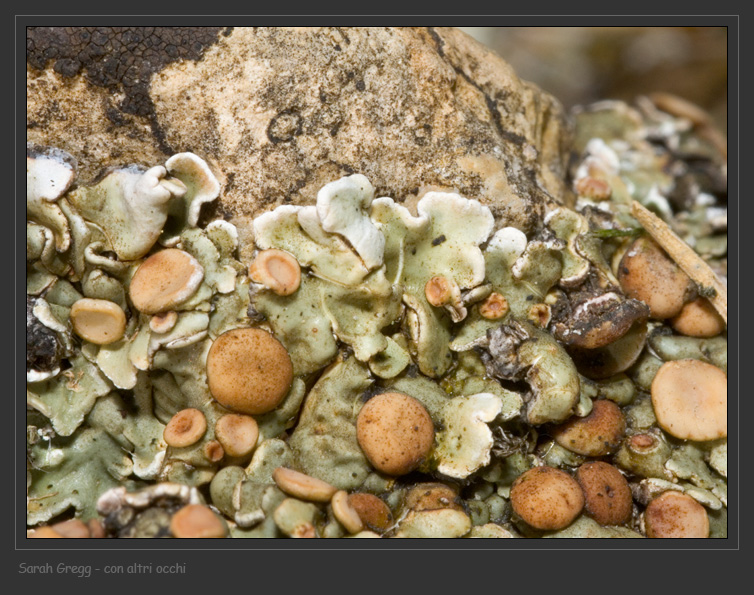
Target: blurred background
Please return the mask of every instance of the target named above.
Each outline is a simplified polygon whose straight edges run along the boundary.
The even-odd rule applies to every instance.
[[[535,83],[555,96],[568,108],[602,99],[621,99],[630,101],[638,95],[655,91],[664,91],[678,95],[702,107],[708,111],[724,134],[727,126],[727,29],[723,27],[462,27],[461,29],[489,47],[511,64],[521,78]]]

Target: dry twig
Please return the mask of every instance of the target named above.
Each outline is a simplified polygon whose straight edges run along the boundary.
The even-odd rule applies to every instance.
[[[727,324],[727,289],[704,260],[671,230],[667,224],[639,203],[633,200],[632,207],[632,214],[641,224],[644,228],[690,278],[702,289],[702,293],[710,302]]]

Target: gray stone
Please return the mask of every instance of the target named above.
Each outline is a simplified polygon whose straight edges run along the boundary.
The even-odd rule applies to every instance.
[[[245,257],[250,249],[251,217],[282,204],[313,204],[318,190],[328,182],[355,172],[367,175],[380,196],[390,196],[410,207],[428,189],[453,190],[490,206],[499,225],[512,225],[527,232],[539,227],[546,202],[566,200],[565,175],[571,132],[564,110],[556,100],[533,85],[520,80],[506,62],[458,30],[449,28],[115,28],[39,28],[31,28],[27,40],[27,139],[33,143],[56,146],[72,154],[80,163],[79,183],[89,183],[106,167],[135,163],[149,166],[164,162],[171,153],[193,151],[208,161],[223,185],[218,205],[205,207],[204,217],[224,216],[239,227]]]

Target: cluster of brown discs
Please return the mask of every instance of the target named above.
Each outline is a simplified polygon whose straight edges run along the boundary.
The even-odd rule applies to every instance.
[[[513,484],[510,495],[513,509],[520,518],[533,528],[545,531],[560,530],[570,525],[585,508],[588,515],[602,525],[622,525],[630,519],[632,512],[632,495],[627,480],[617,468],[605,462],[597,461],[580,465],[575,479],[565,471],[547,466],[536,467],[519,476]]]
[[[252,416],[270,412],[282,402],[293,384],[293,365],[286,349],[272,334],[260,328],[241,328],[225,332],[213,342],[206,361],[207,379],[212,397],[229,411],[214,424],[214,439],[204,445],[205,454],[210,461],[250,455],[260,437],[257,423]],[[573,475],[549,466],[537,466],[516,478],[509,497],[515,514],[528,525],[542,531],[557,531],[570,525],[583,511],[601,525],[625,525],[633,515],[633,499],[628,483],[621,470],[599,459],[581,464]],[[721,333],[725,324],[706,299],[695,296],[693,283],[651,239],[642,236],[632,244],[620,262],[618,277],[625,293],[649,305],[651,318],[667,320],[679,333],[707,338]],[[727,378],[720,369],[693,359],[664,363],[651,385],[652,404],[660,427],[676,438],[707,441],[727,436]],[[413,472],[428,460],[435,438],[433,420],[419,400],[400,392],[386,392],[372,397],[363,405],[356,419],[357,441],[368,461],[378,472],[395,477]],[[130,298],[139,311],[152,316],[156,332],[175,324],[174,308],[196,291],[204,273],[194,258],[180,250],[168,249],[151,256],[140,266],[130,286]],[[329,503],[336,518],[350,534],[367,529],[383,533],[393,522],[390,510],[381,499],[369,494],[344,492],[327,483],[294,470],[280,467],[273,474],[274,482],[289,496],[313,502]],[[627,424],[619,405],[599,398],[585,417],[575,416],[551,429],[555,443],[580,456],[601,458],[614,454],[624,439]],[[704,508],[686,494],[668,491],[650,502],[643,516],[648,537],[706,536],[710,528]],[[98,300],[80,300],[71,311],[74,330],[89,341],[103,345],[121,338],[126,317],[116,305]],[[260,252],[249,270],[250,277],[282,297],[298,290],[302,270],[290,254],[275,249]],[[172,518],[171,531],[176,536],[223,537],[228,530],[211,509],[197,505],[185,507]],[[164,441],[177,449],[198,443],[207,433],[207,421],[201,410],[190,408],[177,412],[165,428]],[[461,298],[457,286],[443,277],[435,277],[424,287],[427,301],[438,308]],[[509,312],[505,297],[493,292],[478,308],[484,319],[501,319]],[[582,184],[581,193],[603,197],[604,187]],[[542,319],[547,313],[542,309],[531,315]],[[59,532],[56,528],[42,528],[37,531]]]

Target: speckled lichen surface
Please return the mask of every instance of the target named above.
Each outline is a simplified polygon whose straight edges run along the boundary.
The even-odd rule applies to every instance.
[[[578,110],[570,171],[563,169],[569,145],[538,118],[558,106],[501,68],[478,64],[479,50],[450,30],[205,30],[195,43],[182,31],[33,31],[29,37],[30,114],[41,108],[47,88],[84,102],[122,95],[119,111],[151,122],[148,136],[130,138],[108,153],[48,126],[32,126],[27,158],[27,525],[39,537],[47,525],[62,536],[76,529],[94,537],[503,537],[726,537],[727,531],[727,325],[707,300],[709,290],[686,276],[631,216],[633,200],[657,212],[723,282],[727,277],[726,159],[709,139],[704,122],[692,122],[670,104],[604,102]],[[458,97],[405,103],[433,122],[423,142],[412,142],[413,155],[355,154],[379,139],[402,146],[407,124],[386,117],[404,92],[385,83],[397,76],[414,85],[429,73],[448,72]],[[226,111],[229,122],[211,121],[212,143],[172,126],[189,112],[189,93],[201,110]],[[256,109],[277,101],[327,71],[339,93],[321,87],[284,114]],[[220,104],[212,74],[222,63],[246,66],[247,76],[230,75]],[[324,138],[312,122],[337,105],[344,125]],[[491,139],[475,148],[449,149],[449,134],[472,125],[471,138]],[[151,76],[149,86],[130,81],[114,56],[133,61],[135,77]],[[122,96],[159,99],[143,114]],[[365,68],[337,84],[339,71],[355,61]],[[370,123],[360,137],[337,136],[359,121]],[[323,165],[337,153],[352,159],[345,170]],[[304,51],[312,60],[311,74],[295,75]],[[287,58],[262,52],[282,44],[293,48]],[[269,122],[262,137],[252,135],[255,118]],[[300,166],[308,163],[303,185],[290,187]],[[150,44],[174,59],[149,59]],[[248,191],[256,184],[268,189],[270,201]],[[498,110],[520,101],[520,117]],[[206,81],[187,92],[186,76]],[[490,91],[505,78],[510,94]],[[318,65],[326,45],[331,70]],[[293,162],[275,162],[293,150]],[[695,400],[688,408],[677,392]]]

